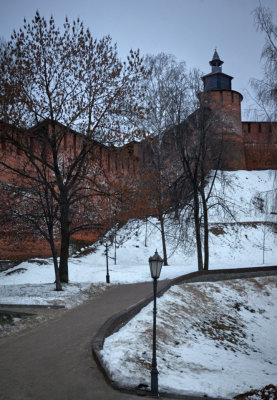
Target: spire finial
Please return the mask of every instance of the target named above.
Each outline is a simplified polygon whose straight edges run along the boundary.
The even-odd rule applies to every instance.
[[[215,48],[212,60],[208,63],[212,66],[212,72],[215,72],[220,71],[221,73],[221,66],[223,63],[223,62],[220,58],[217,51],[217,47],[215,45]]]
[[[216,46],[214,52],[213,56],[213,60],[220,60],[220,58],[217,51],[217,47]]]

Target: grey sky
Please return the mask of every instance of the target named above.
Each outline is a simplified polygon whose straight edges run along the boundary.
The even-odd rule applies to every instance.
[[[141,50],[142,55],[148,53],[156,54],[162,52],[173,54],[180,60],[185,60],[188,67],[198,67],[205,73],[211,72],[208,62],[212,56],[215,45],[221,58],[224,62],[223,67],[224,72],[233,76],[233,89],[239,91],[245,96],[245,90],[250,89],[249,80],[252,77],[260,78],[261,74],[260,56],[264,40],[263,34],[255,30],[252,12],[259,4],[259,0],[46,0],[0,0],[1,9],[0,18],[0,33],[5,39],[9,39],[13,29],[18,29],[22,26],[24,16],[30,21],[38,8],[40,14],[48,18],[52,13],[58,26],[62,24],[66,15],[71,20],[79,17],[97,38],[109,33],[118,46],[119,53],[122,58],[126,56],[130,48]],[[274,19],[277,20],[277,0],[261,0],[262,5],[270,7],[274,13]],[[249,107],[250,101],[244,101],[244,108]]]

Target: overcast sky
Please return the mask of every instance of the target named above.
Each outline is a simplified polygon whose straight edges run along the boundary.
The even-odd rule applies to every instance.
[[[252,12],[260,3],[273,11],[275,22],[277,18],[277,0],[107,0],[0,0],[1,9],[0,16],[0,35],[8,40],[13,30],[18,30],[23,24],[23,17],[30,21],[37,10],[47,18],[53,15],[57,25],[61,26],[66,16],[71,20],[79,17],[90,30],[92,34],[99,38],[108,33],[117,44],[120,56],[124,58],[131,48],[141,50],[142,55],[148,53],[155,54],[163,52],[175,55],[177,59],[186,61],[188,67],[197,67],[205,73],[210,73],[209,61],[216,47],[220,57],[224,62],[222,71],[233,76],[233,89],[239,91],[245,96],[245,90],[250,90],[249,78],[254,77],[259,79],[262,70],[260,60],[261,51],[264,43],[264,35],[255,29]]]

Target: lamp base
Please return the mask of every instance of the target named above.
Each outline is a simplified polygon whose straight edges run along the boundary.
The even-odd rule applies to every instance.
[[[152,368],[151,373],[151,393],[153,397],[159,397],[158,388],[158,372],[157,368]]]

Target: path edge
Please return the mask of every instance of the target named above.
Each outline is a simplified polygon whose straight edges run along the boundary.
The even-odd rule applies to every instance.
[[[152,294],[137,303],[111,316],[99,329],[93,339],[91,344],[93,357],[98,367],[102,372],[107,383],[116,390],[126,393],[142,396],[150,396],[150,392],[145,390],[127,388],[121,387],[113,380],[106,367],[101,356],[101,351],[103,348],[104,342],[107,337],[121,329],[126,324],[154,299]],[[157,293],[157,296],[160,297],[169,289],[173,286],[185,283],[200,282],[214,282],[235,279],[243,279],[277,275],[277,266],[268,266],[264,267],[241,268],[235,269],[224,269],[204,271],[198,271],[183,275],[168,281],[167,280],[159,282]],[[175,393],[167,393],[160,392],[160,397],[176,399],[182,399],[186,400],[190,399],[199,400],[197,399],[215,400],[215,398],[204,396],[203,397],[187,395],[179,395]]]

